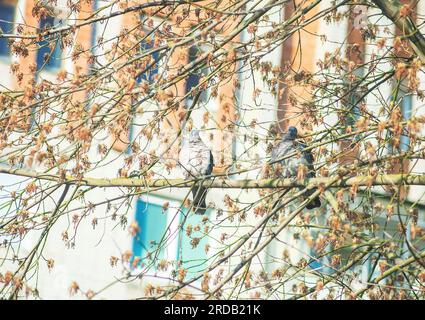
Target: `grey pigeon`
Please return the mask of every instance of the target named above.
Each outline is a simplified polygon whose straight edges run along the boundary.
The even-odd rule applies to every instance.
[[[201,138],[198,130],[192,130],[189,137],[189,141],[183,145],[179,157],[179,161],[185,177],[187,179],[200,178],[211,174],[214,166],[213,156],[211,151],[204,143]],[[207,190],[205,187],[196,185],[192,188],[193,202],[193,207],[196,214],[204,214],[207,208],[206,203],[206,198]]]
[[[288,132],[284,135],[282,139],[275,148],[273,148],[270,161],[272,164],[276,162],[280,163],[282,167],[282,172],[281,174],[283,178],[289,178],[297,176],[299,166],[303,165],[307,167],[308,171],[306,175],[307,178],[312,178],[316,176],[313,164],[314,160],[312,153],[308,150],[305,150],[307,146],[296,141],[297,137],[297,129],[292,126],[288,128]],[[306,207],[308,210],[322,206],[319,197],[315,197]],[[279,160],[296,151],[301,151],[301,158],[295,155],[287,159]],[[317,189],[310,189],[304,195],[309,196],[314,193]]]

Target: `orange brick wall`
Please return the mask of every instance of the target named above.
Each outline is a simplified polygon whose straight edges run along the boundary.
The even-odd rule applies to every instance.
[[[353,26],[353,17],[348,18],[347,39],[347,47],[345,55],[348,60],[352,62],[357,66],[362,65],[365,61],[365,53],[366,45],[362,37],[361,31]],[[340,140],[338,143],[340,149],[339,162],[341,164],[350,164],[358,158],[359,154],[359,145],[352,139],[348,139],[346,140]],[[349,101],[347,96],[346,99],[342,99],[342,101],[346,100]]]
[[[305,29],[295,33],[288,39],[284,43],[282,49],[282,56],[281,65],[284,70],[288,70],[287,67],[290,66],[295,73],[304,72],[313,72],[315,67],[315,56],[317,48],[317,33],[319,29],[319,19],[314,22],[309,24]],[[300,105],[295,105],[291,103],[290,95],[296,96],[300,102],[307,102],[310,97],[310,91],[308,87],[301,85],[290,86],[289,90],[286,86],[281,85],[279,92],[279,105],[277,109],[277,117],[280,130],[285,131],[288,126],[297,126],[302,133],[300,125],[303,119],[303,111]],[[284,16],[285,20],[289,19],[294,14],[294,3],[297,5],[305,4],[304,0],[297,0],[286,4],[284,8]],[[318,13],[319,7],[315,6],[303,19],[308,19]]]

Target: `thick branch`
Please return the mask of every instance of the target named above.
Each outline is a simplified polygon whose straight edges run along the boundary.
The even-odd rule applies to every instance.
[[[373,0],[372,2],[376,4],[382,11],[384,15],[388,17],[396,26],[410,42],[414,50],[423,63],[425,63],[425,38],[418,29],[415,24],[409,16],[401,16],[400,11],[401,7],[399,3],[393,0]]]
[[[155,179],[149,180],[137,178],[94,178],[86,177],[79,179],[69,176],[62,178],[58,175],[26,170],[0,167],[0,173],[9,174],[38,179],[83,186],[102,187],[131,187],[154,188],[168,187],[179,188],[191,188],[195,182],[201,184],[199,179],[188,180],[180,179]],[[274,178],[276,179],[242,180],[231,180],[210,176],[208,180],[203,180],[202,185],[209,188],[230,189],[249,189],[282,188],[305,187],[312,187],[326,184],[335,179],[335,177],[324,177],[300,180]],[[365,186],[404,185],[425,185],[425,174],[418,175],[410,174],[390,174],[388,175],[345,177],[340,177],[331,187]]]
[[[400,263],[395,265],[383,273],[379,276],[370,284],[356,293],[356,297],[361,295],[370,288],[374,285],[379,284],[379,282],[407,266],[417,261],[416,257],[413,256],[408,259],[403,261]],[[425,251],[422,251],[419,256],[421,260],[422,259],[425,258]]]

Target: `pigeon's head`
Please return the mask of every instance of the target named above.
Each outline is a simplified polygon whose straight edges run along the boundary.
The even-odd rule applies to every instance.
[[[293,126],[290,126],[288,129],[288,135],[290,139],[296,139],[297,137],[297,128]]]
[[[202,141],[200,137],[199,130],[192,130],[190,133],[189,138],[189,142],[195,142]]]

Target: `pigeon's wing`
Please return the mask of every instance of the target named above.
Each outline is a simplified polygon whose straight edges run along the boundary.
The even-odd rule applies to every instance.
[[[205,173],[206,175],[210,175],[212,173],[214,166],[214,158],[212,153],[211,150],[207,150],[209,151],[209,156],[208,165],[207,169]]]
[[[286,162],[284,166],[284,176],[288,178],[291,177],[296,177],[298,173],[298,169],[301,163],[299,158],[296,157],[298,156],[293,156],[286,160]]]
[[[277,146],[272,149],[270,161],[273,162],[274,162],[284,157],[288,154],[292,152],[293,146],[293,142],[291,141],[281,141]]]
[[[302,153],[301,162],[308,168],[308,172],[307,176],[308,178],[312,178],[316,176],[315,170],[314,167],[314,158],[310,150],[306,150],[307,146],[304,144],[299,142],[298,147]]]
[[[316,177],[316,173],[314,167],[314,159],[313,155],[310,150],[306,150],[307,146],[303,143],[299,143],[297,147],[302,153],[301,160],[304,165],[307,166],[308,171],[307,176],[307,178],[312,178]],[[320,197],[316,197],[308,204],[306,206],[307,209],[312,209],[321,207],[321,204]],[[313,194],[318,189],[314,188],[310,190],[309,190],[304,194],[307,196],[309,196]]]
[[[214,166],[213,156],[211,151],[206,145],[202,144],[203,145],[198,145],[198,149],[196,151],[197,160],[196,161],[198,174],[202,176],[207,176],[211,174]],[[207,211],[206,196],[209,189],[202,186],[194,186],[192,191],[193,197],[193,204],[194,210],[196,214],[203,214]]]
[[[282,141],[281,141],[272,149],[270,161],[273,162],[277,161],[278,159],[282,157],[281,152],[282,154]]]
[[[299,161],[296,156],[294,156],[284,159],[282,159],[296,151],[293,140],[283,140],[272,150],[271,159],[272,163],[277,161],[281,165],[283,170],[281,175],[288,178],[297,174],[297,170],[299,165]]]
[[[211,165],[210,157],[211,151],[205,146],[201,146],[203,147],[199,149],[197,153],[197,168],[196,168],[199,173],[199,175],[208,175]]]

